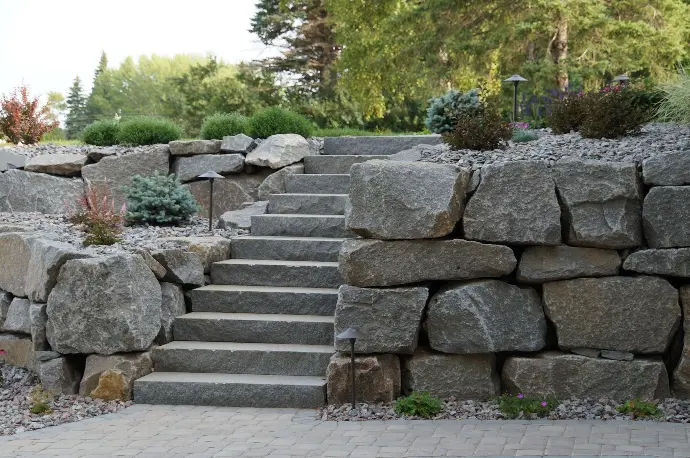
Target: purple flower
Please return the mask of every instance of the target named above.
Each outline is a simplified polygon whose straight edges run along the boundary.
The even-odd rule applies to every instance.
[[[548,405],[546,401],[542,401],[541,404],[542,407],[546,407]]]
[[[521,393],[517,395],[518,400],[519,399],[523,399],[524,397],[525,396]]]

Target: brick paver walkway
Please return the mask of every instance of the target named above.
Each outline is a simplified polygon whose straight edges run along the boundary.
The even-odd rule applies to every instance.
[[[679,456],[690,457],[689,426],[647,422],[566,421],[552,422],[494,421],[405,421],[349,423],[323,422],[314,419],[314,412],[282,409],[254,409],[136,405],[119,413],[11,436],[0,437],[0,456],[63,457],[112,456],[161,457],[274,457],[302,456],[363,458],[372,457],[488,456],[553,456],[574,455],[593,456],[634,455]]]

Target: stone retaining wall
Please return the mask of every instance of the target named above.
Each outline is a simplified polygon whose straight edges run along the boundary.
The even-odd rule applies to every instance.
[[[526,161],[492,164],[474,172],[448,165],[373,160],[351,168],[350,208],[346,211],[347,228],[362,237],[346,240],[340,253],[339,267],[347,285],[340,288],[335,320],[335,334],[353,326],[366,336],[357,341],[360,401],[391,401],[402,393],[425,391],[440,397],[482,399],[504,392],[557,397],[608,397],[620,400],[640,398],[690,397],[690,343],[682,343],[690,328],[690,154],[683,152],[655,156],[640,165],[563,159],[551,167],[542,162]],[[348,353],[335,354],[328,371],[328,393],[330,403],[348,402]],[[347,352],[347,343],[336,343],[339,351]]]

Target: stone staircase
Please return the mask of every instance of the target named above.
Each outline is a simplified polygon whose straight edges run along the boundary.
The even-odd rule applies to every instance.
[[[288,176],[287,193],[270,195],[267,215],[252,216],[251,235],[234,238],[232,244],[232,259],[213,264],[211,274],[212,284],[190,292],[191,313],[177,318],[174,325],[174,342],[152,350],[155,372],[135,381],[134,396],[136,403],[210,405],[218,406],[315,408],[325,404],[325,372],[334,348],[334,314],[341,278],[337,266],[337,257],[342,241],[346,236],[344,212],[349,185],[349,169],[352,164],[373,159],[386,159],[387,156],[324,155],[305,157],[305,174]]]

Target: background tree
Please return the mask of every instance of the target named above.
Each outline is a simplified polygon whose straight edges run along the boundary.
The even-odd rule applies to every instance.
[[[67,111],[65,124],[66,126],[66,134],[68,139],[72,139],[77,138],[89,122],[87,116],[86,109],[87,99],[83,90],[80,78],[76,76],[70,90],[66,101]]]

